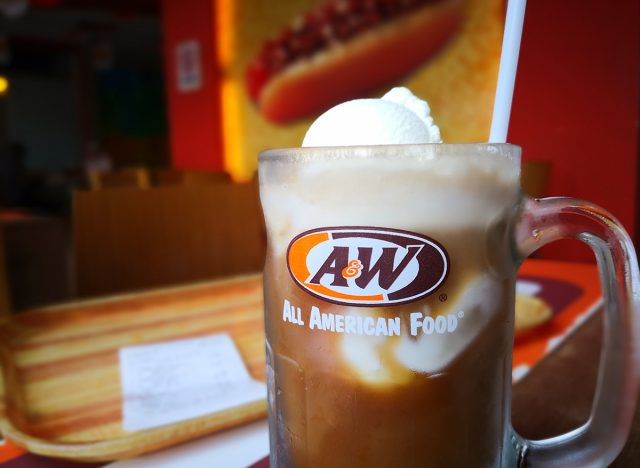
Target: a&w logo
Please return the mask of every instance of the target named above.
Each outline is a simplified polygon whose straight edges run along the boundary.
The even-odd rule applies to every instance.
[[[449,272],[448,256],[444,248],[437,242],[425,236],[407,231],[373,227],[335,227],[316,229],[304,232],[293,239],[289,245],[287,256],[288,268],[296,284],[314,296],[333,303],[356,306],[367,306],[401,304],[418,300],[434,292],[445,280]]]

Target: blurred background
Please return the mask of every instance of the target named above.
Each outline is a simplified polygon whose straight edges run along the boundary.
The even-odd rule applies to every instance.
[[[281,39],[295,18],[329,3],[337,12],[345,2],[291,1],[286,2],[207,0],[0,0],[0,308],[16,312],[50,303],[194,281],[261,270],[264,253],[264,233],[255,180],[257,151],[268,147],[297,146],[316,109],[276,123],[260,105],[260,89],[254,86],[269,47]],[[528,4],[509,140],[524,147],[526,190],[534,196],[571,195],[591,200],[616,214],[634,239],[638,240],[638,142],[640,43],[638,1],[620,0],[615,5],[603,0],[535,0]],[[428,57],[384,86],[366,87],[353,97],[377,95],[394,84],[405,84],[432,103],[436,122],[442,122],[446,141],[481,141],[488,129],[505,4],[496,0],[467,0],[459,27]],[[541,257],[592,262],[589,250],[571,242],[540,252]]]

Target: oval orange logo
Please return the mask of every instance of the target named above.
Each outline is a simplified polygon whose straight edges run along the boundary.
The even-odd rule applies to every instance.
[[[413,232],[374,227],[332,227],[315,229],[301,233],[290,242],[287,253],[287,261],[289,272],[298,286],[315,297],[337,304],[355,306],[397,305],[415,301],[431,294],[446,280],[449,272],[448,252],[437,241]]]

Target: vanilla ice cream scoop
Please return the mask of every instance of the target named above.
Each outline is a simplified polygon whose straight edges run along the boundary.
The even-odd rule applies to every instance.
[[[408,144],[441,143],[440,130],[433,122],[428,104],[411,93],[406,87],[396,87],[379,99],[357,99],[337,105],[318,117],[308,130],[303,141],[302,147]]]

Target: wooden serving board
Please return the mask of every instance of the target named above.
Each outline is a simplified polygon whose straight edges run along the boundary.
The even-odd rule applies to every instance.
[[[224,333],[232,337],[251,375],[257,379],[265,381],[265,363],[262,284],[261,274],[226,280],[50,307],[0,319],[0,394],[5,406],[0,405],[0,429],[4,436],[33,453],[85,461],[104,461],[130,457],[266,416],[267,405],[264,400],[170,425],[136,432],[125,432],[122,428],[122,406],[118,351],[124,346]]]

